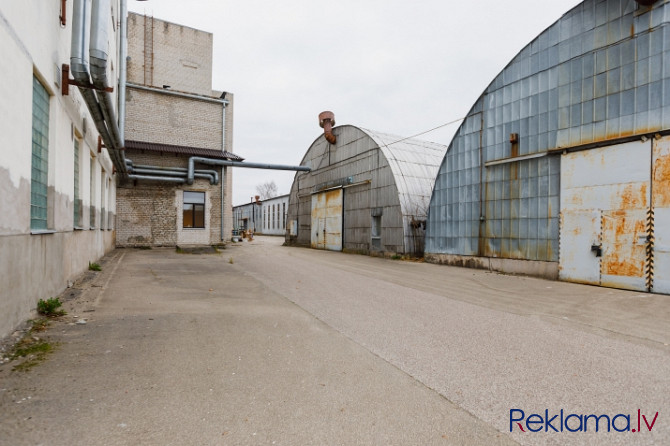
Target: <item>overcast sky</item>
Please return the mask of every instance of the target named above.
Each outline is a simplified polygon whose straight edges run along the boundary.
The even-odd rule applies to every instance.
[[[317,117],[321,111],[330,110],[335,113],[337,125],[349,124],[386,133],[410,136],[463,117],[490,82],[522,48],[579,2],[575,0],[489,0],[467,1],[443,0],[342,0],[330,3],[312,0],[152,0],[141,2],[128,0],[129,10],[213,33],[213,89],[235,93],[233,152],[252,162],[298,165],[313,141],[322,134]],[[256,185],[274,179],[281,194],[289,193],[295,173],[289,172],[237,168],[233,175],[233,205],[247,203],[254,194]],[[448,145],[459,124],[453,124],[419,138]]]

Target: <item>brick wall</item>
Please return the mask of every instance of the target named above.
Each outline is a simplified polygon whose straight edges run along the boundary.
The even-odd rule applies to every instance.
[[[174,90],[189,92],[204,95],[212,95],[212,59],[213,35],[207,32],[141,15],[130,13],[128,20],[128,52],[129,58],[127,76],[128,82],[159,87],[169,85]]]
[[[201,101],[156,92],[134,89],[130,86],[127,90],[126,103],[126,139],[133,140],[194,147],[218,150],[222,150],[222,112],[223,108],[221,104]],[[229,128],[228,121],[232,121],[232,107],[226,114],[226,132],[232,140],[232,122]]]
[[[174,246],[178,244],[219,244],[221,240],[221,184],[211,186],[208,180],[196,179],[193,185],[164,183],[141,180],[136,182],[132,181],[119,185],[117,192],[117,246]],[[182,229],[183,190],[206,192],[206,224],[205,230]],[[128,150],[127,156],[136,164],[168,166],[173,167],[186,167],[188,157]],[[229,241],[232,229],[232,209],[230,205],[230,186],[232,182],[230,175],[225,175],[224,200],[224,239]]]

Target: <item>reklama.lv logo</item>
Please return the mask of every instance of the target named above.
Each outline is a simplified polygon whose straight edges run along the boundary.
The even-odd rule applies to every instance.
[[[639,408],[633,415],[620,413],[612,416],[605,414],[599,415],[591,414],[587,415],[571,413],[566,415],[562,408],[559,413],[551,414],[547,408],[543,414],[532,414],[527,417],[524,411],[520,409],[510,409],[509,418],[509,426],[510,432],[518,431],[523,432],[590,432],[624,432],[641,433],[645,427],[651,433],[660,413],[655,413],[653,417],[643,414]]]

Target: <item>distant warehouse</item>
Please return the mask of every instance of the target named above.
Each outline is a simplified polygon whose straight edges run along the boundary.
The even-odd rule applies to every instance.
[[[586,0],[572,9],[524,48],[491,83],[471,109],[454,138],[441,165],[431,199],[426,240],[426,258],[431,261],[537,275],[583,283],[670,294],[670,82],[670,1]]]
[[[291,188],[287,220],[287,243],[338,251],[416,255],[423,255],[426,216],[435,176],[447,148],[443,145],[379,133],[349,125],[331,128],[326,124],[326,133],[315,140],[302,160],[302,165],[311,167],[311,172],[297,173]]]

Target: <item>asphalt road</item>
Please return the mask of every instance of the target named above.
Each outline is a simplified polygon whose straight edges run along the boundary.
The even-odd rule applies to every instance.
[[[628,292],[419,263],[283,247],[279,238],[259,238],[210,255],[180,254],[168,249],[118,250],[104,259],[102,272],[89,275],[63,295],[69,315],[52,322],[47,332],[35,334],[57,346],[54,352],[29,371],[11,371],[17,360],[0,366],[0,445],[332,445],[440,445],[553,444],[557,445],[670,444],[670,297]],[[603,423],[596,434],[592,418],[587,432],[543,432],[521,432],[514,422],[510,433],[510,409],[524,410],[523,427],[541,425],[524,423],[531,414],[621,415],[615,426],[638,428],[638,408],[650,424],[658,411],[651,433],[642,418],[642,432],[607,432]],[[581,422],[574,417],[567,425],[575,427]],[[561,428],[556,418],[550,425]]]

